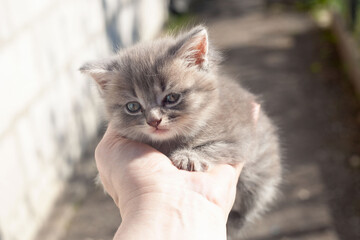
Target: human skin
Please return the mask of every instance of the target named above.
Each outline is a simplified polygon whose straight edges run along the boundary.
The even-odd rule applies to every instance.
[[[237,181],[242,168],[242,164],[234,166],[223,164],[212,166],[207,172],[190,172],[177,169],[166,156],[147,145],[125,139],[117,135],[110,123],[106,132],[95,152],[96,163],[101,181],[105,189],[113,199],[120,211],[122,222],[115,235],[114,239],[211,239],[217,240],[226,239],[226,222],[235,199]]]

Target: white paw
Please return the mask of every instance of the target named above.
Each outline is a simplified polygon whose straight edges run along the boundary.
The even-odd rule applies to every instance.
[[[182,151],[177,151],[172,154],[170,158],[175,166],[180,169],[184,170],[193,171],[205,171],[208,169],[209,165],[206,161],[200,159],[200,157],[195,153],[191,151],[185,150],[180,150]]]

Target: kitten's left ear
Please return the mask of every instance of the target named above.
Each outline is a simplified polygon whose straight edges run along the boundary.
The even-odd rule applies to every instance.
[[[191,30],[183,37],[179,41],[177,46],[178,50],[176,51],[176,55],[181,58],[182,58],[187,62],[188,66],[197,66],[204,69],[208,68],[208,47],[209,43],[208,40],[208,36],[206,28],[202,26],[197,26]]]

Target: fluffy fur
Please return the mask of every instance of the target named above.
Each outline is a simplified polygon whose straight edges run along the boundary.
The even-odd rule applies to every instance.
[[[98,84],[106,105],[109,118],[123,137],[146,143],[167,155],[178,168],[193,171],[204,171],[212,164],[245,162],[238,184],[238,195],[234,208],[238,213],[239,225],[252,219],[267,208],[276,195],[277,187],[281,180],[281,167],[278,140],[275,128],[265,114],[260,110],[259,117],[255,122],[253,112],[256,105],[256,97],[228,78],[218,73],[217,68],[219,60],[218,54],[210,48],[206,28],[199,26],[176,38],[169,37],[149,43],[142,43],[121,51],[114,57],[84,65],[80,70],[94,78]],[[135,113],[128,109],[133,109],[140,107]]]

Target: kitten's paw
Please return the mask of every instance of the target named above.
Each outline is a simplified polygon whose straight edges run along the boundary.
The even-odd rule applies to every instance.
[[[180,169],[184,170],[193,171],[206,171],[209,167],[209,163],[203,160],[195,153],[191,151],[187,150],[181,150],[173,153],[170,158],[175,166]]]

